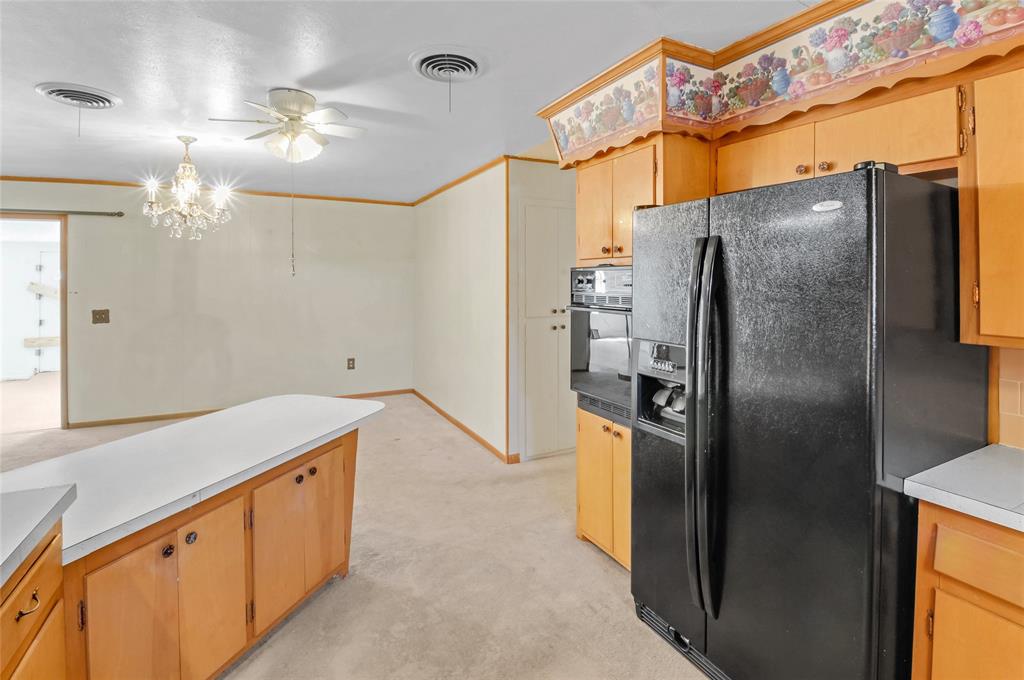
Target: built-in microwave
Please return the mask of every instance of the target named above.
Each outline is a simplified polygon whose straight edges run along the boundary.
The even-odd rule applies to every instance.
[[[574,391],[628,408],[631,400],[630,366],[632,289],[632,268],[628,266],[575,267],[571,271],[571,342],[570,359],[571,369],[570,386]]]

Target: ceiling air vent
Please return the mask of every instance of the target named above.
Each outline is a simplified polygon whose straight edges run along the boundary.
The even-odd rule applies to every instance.
[[[462,82],[474,79],[479,76],[482,70],[482,62],[478,57],[469,55],[464,48],[459,48],[447,46],[434,46],[417,51],[410,56],[410,62],[417,73],[428,79],[439,82]]]
[[[52,82],[46,82],[36,85],[36,92],[50,99],[63,104],[80,108],[97,110],[114,108],[122,103],[121,99],[115,95],[100,89],[72,83]]]

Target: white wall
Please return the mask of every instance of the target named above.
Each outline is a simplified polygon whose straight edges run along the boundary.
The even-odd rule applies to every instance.
[[[232,207],[234,219],[199,242],[168,238],[164,230],[151,229],[140,213],[144,195],[142,189],[53,183],[1,182],[2,207],[24,209],[125,211],[125,218],[70,217],[68,244],[68,348],[69,418],[71,423],[224,407],[271,394],[295,392],[330,395],[408,388],[413,384],[413,295],[416,249],[413,210],[408,207],[297,199],[295,206],[297,277],[289,276],[289,199],[236,195]],[[110,308],[110,325],[91,325],[90,309]],[[345,370],[345,358],[356,356],[357,370]]]
[[[523,287],[518,279],[523,275],[523,228],[524,208],[528,205],[542,205],[567,208],[574,211],[576,186],[574,170],[561,170],[554,164],[513,160],[509,161],[509,256],[511,264],[509,278],[510,290],[509,301],[510,323],[510,391],[512,395],[510,406],[510,448],[512,452],[523,453],[523,437],[524,419],[523,408],[525,371],[524,340],[524,327],[525,311],[522,296]],[[569,278],[567,270],[558,273],[558,277],[564,277],[564,288],[568,297]],[[541,145],[527,154],[532,157],[544,147]]]
[[[500,164],[415,207],[416,237],[415,388],[500,451],[506,452],[506,163]]]

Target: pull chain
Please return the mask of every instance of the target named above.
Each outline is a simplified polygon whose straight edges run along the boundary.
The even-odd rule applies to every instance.
[[[295,234],[294,211],[294,199],[295,195],[294,188],[294,164],[290,164],[291,184],[291,197],[290,201],[291,223],[291,251],[290,256],[291,276],[294,278],[296,274],[295,261]]]
[[[78,113],[78,120],[77,135],[79,139],[81,136],[81,115],[82,109],[79,105],[79,107],[77,107]]]

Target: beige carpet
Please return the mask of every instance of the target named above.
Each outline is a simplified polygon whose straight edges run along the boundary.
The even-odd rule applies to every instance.
[[[25,432],[60,427],[60,372],[44,372],[24,380],[8,380],[0,381],[0,432],[5,433]]]
[[[704,676],[636,619],[629,593],[629,573],[591,545],[577,540],[574,533],[574,457],[565,455],[506,467],[411,394],[383,399],[388,409],[360,431],[351,562],[349,577],[330,583],[224,676],[232,680],[403,679],[463,678],[472,679],[698,679]]]

